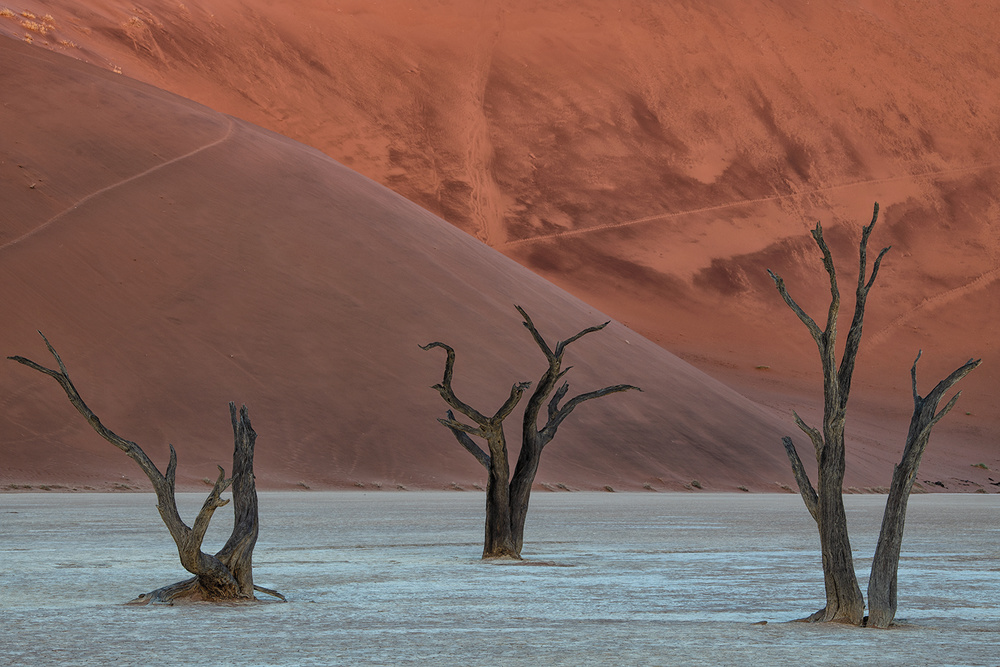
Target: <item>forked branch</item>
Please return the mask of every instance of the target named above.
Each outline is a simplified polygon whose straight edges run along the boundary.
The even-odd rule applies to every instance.
[[[468,417],[481,426],[485,427],[502,420],[507,417],[517,404],[525,391],[532,384],[528,382],[519,382],[513,384],[508,398],[492,417],[487,417],[458,398],[453,391],[452,382],[456,355],[454,349],[450,346],[441,342],[433,342],[419,347],[424,350],[429,350],[436,347],[446,350],[447,356],[444,374],[442,382],[432,386],[453,409]]]
[[[947,392],[956,384],[973,370],[981,364],[981,359],[970,359],[938,383],[926,397],[920,397],[917,388],[916,367],[922,353],[919,351],[911,368],[911,381],[914,400],[914,424],[918,424],[916,433],[910,434],[918,440],[922,439],[926,433],[928,437],[932,427],[952,409],[961,395],[960,391],[953,396],[940,411],[936,412],[939,403]]]
[[[429,350],[437,347],[445,350],[447,354],[443,378],[441,383],[431,386],[439,393],[449,406],[468,417],[481,426],[486,425],[489,421],[487,417],[459,399],[455,394],[452,388],[452,382],[456,355],[454,349],[448,345],[437,341],[419,347],[423,350]]]
[[[831,297],[826,328],[825,332],[830,339],[835,338],[837,318],[839,314],[840,297],[835,268],[830,250],[823,236],[821,224],[818,220],[815,228],[811,231],[811,235],[822,253],[824,267],[829,276]]]
[[[570,400],[560,408],[558,403],[568,390],[568,383],[564,383],[550,401],[548,408],[548,418],[546,424],[540,432],[542,446],[551,441],[560,425],[572,412],[577,406],[586,401],[615,393],[631,390],[642,391],[639,387],[627,384],[621,384],[607,387],[578,395]]]
[[[607,321],[602,324],[589,327],[582,330],[564,341],[558,341],[553,351],[538,331],[530,317],[521,306],[514,306],[524,319],[523,325],[528,329],[536,343],[550,362],[550,363],[556,359],[561,360],[567,346],[586,335],[604,329],[611,321]]]

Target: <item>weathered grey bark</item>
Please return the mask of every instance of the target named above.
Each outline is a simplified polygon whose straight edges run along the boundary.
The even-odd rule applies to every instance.
[[[844,433],[850,388],[863,328],[863,320],[868,293],[875,281],[882,259],[889,248],[883,248],[874,263],[871,275],[867,277],[867,243],[878,216],[878,206],[876,202],[870,224],[864,227],[859,247],[859,270],[854,314],[839,366],[836,359],[837,322],[840,306],[840,296],[832,256],[823,236],[820,222],[812,231],[812,235],[823,256],[823,265],[829,276],[831,297],[825,329],[821,330],[814,320],[792,299],[780,277],[768,271],[784,301],[806,326],[817,345],[820,355],[824,380],[824,413],[822,430],[809,426],[796,413],[795,422],[810,439],[816,454],[818,469],[817,489],[813,487],[803,468],[790,438],[783,439],[802,496],[818,527],[820,537],[826,593],[826,606],[806,619],[810,621],[837,621],[860,625],[864,616],[864,602],[855,573],[842,495],[843,481],[846,467]]]
[[[508,416],[531,383],[523,382],[515,384],[507,401],[493,418],[487,418],[459,400],[451,389],[455,353],[451,347],[437,341],[421,347],[426,350],[439,346],[448,352],[443,383],[433,386],[451,407],[475,422],[479,427],[468,426],[456,420],[451,410],[440,422],[450,429],[460,444],[488,469],[486,533],[483,558],[519,558],[523,545],[523,536],[532,485],[538,470],[542,450],[554,437],[559,427],[578,405],[586,401],[610,394],[640,388],[630,385],[616,385],[581,394],[560,405],[568,392],[569,386],[566,382],[555,389],[569,368],[562,370],[563,357],[567,346],[585,335],[604,329],[607,323],[585,329],[552,348],[544,340],[525,311],[519,306],[515,306],[524,319],[523,323],[547,359],[548,365],[527,403],[522,422],[522,441],[518,460],[511,478],[507,451],[501,422]],[[470,434],[487,440],[490,452],[486,453],[471,439]],[[538,417],[548,400],[546,422],[538,428]]]
[[[897,573],[908,501],[922,457],[928,443],[933,426],[953,408],[962,392],[956,393],[939,413],[936,408],[946,392],[980,364],[981,360],[971,359],[938,383],[926,397],[919,396],[916,381],[916,366],[920,356],[919,352],[911,369],[914,410],[900,463],[895,467],[871,570],[868,588],[869,615],[867,622],[868,627],[887,628],[893,622],[897,608]]]
[[[55,379],[62,387],[71,403],[99,435],[124,452],[137,463],[152,483],[158,502],[157,510],[175,542],[182,566],[196,577],[139,596],[131,603],[170,602],[181,600],[252,600],[254,589],[284,599],[279,593],[252,584],[252,553],[258,534],[257,498],[252,467],[255,437],[245,406],[237,413],[234,402],[229,404],[234,433],[233,477],[227,480],[222,466],[213,487],[191,527],[182,520],[177,509],[175,497],[176,451],[170,445],[170,459],[164,475],[137,444],[121,437],[106,427],[85,403],[70,379],[63,361],[43,334],[44,342],[58,364],[59,370],[50,369],[24,357],[14,356],[9,358]],[[232,484],[236,517],[232,534],[223,549],[213,556],[202,552],[201,546],[210,521],[216,509],[229,503],[220,496]]]

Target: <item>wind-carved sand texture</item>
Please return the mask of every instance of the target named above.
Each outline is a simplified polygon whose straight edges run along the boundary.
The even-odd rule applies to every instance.
[[[924,378],[938,377],[971,356],[984,359],[953,414],[939,425],[922,467],[920,483],[942,482],[950,490],[996,490],[1000,421],[995,408],[1000,358],[996,299],[1000,197],[1000,91],[994,40],[1000,17],[988,6],[746,2],[694,6],[586,0],[559,9],[527,2],[433,3],[424,1],[267,3],[220,0],[209,5],[54,0],[24,9],[50,18],[27,30],[19,13],[0,19],[0,29],[40,55],[48,49],[92,64],[110,74],[71,115],[66,96],[33,108],[15,95],[9,100],[38,131],[4,134],[4,199],[3,245],[27,233],[79,199],[218,138],[226,117],[168,103],[192,122],[163,124],[183,131],[158,132],[159,100],[150,92],[123,103],[142,110],[81,141],[77,127],[118,85],[138,91],[130,76],[308,144],[411,200],[767,408],[771,433],[791,430],[790,410],[814,418],[821,400],[815,350],[773,291],[764,269],[784,275],[807,311],[826,297],[808,230],[821,219],[835,257],[851,257],[873,202],[880,201],[883,223],[871,243],[893,246],[871,301],[847,429],[854,488],[886,485],[910,415],[909,364],[921,348]],[[407,432],[435,416],[425,390],[429,368],[417,373],[402,334],[388,353],[365,344],[338,348],[321,334],[352,326],[374,332],[388,321],[426,319],[417,341],[444,338],[447,326],[469,331],[470,346],[495,336],[514,346],[520,331],[505,309],[527,291],[548,305],[550,290],[469,244],[445,258],[433,245],[445,243],[404,204],[356,187],[393,210],[388,217],[356,199],[349,217],[377,237],[358,244],[409,276],[424,259],[440,270],[423,287],[450,292],[454,312],[429,301],[386,302],[345,282],[334,300],[319,298],[330,276],[322,229],[344,209],[317,204],[323,186],[295,149],[276,158],[243,124],[230,140],[242,143],[237,173],[207,150],[149,176],[202,172],[200,182],[161,204],[184,212],[187,275],[179,282],[203,287],[182,317],[151,312],[138,323],[155,339],[178,341],[153,325],[157,318],[201,319],[204,332],[161,347],[175,354],[196,345],[212,364],[168,371],[172,381],[155,387],[123,353],[111,364],[89,343],[94,379],[152,393],[230,380],[221,369],[239,367],[243,384],[277,394],[263,348],[290,379],[308,355],[323,354],[331,378],[365,355],[383,355],[382,373],[367,376],[364,384],[399,397]],[[612,418],[595,411],[579,432],[596,439],[595,424],[638,422],[616,449],[641,453],[632,472],[608,475],[589,463],[571,463],[574,444],[564,443],[547,483],[560,484],[563,466],[596,488],[624,483],[674,489],[736,468],[762,475],[756,482],[725,472],[724,483],[766,489],[791,480],[769,435],[723,436],[759,419],[735,418],[693,399],[690,410],[668,406],[686,390],[668,387],[667,372],[656,425],[630,411],[656,410],[653,391]],[[308,377],[282,393],[300,400],[277,434],[284,448],[337,450],[338,484],[481,483],[476,470],[446,449],[392,444],[386,408],[335,397]],[[247,172],[269,184],[297,188],[287,205],[270,210],[267,252],[248,256],[261,286],[218,274],[240,263],[206,250],[213,242],[237,254],[257,232],[254,196],[226,204]],[[467,369],[492,387],[534,375],[529,347],[510,355],[496,343],[494,365]],[[257,348],[240,341],[232,295],[251,290],[262,307]],[[263,304],[291,297],[314,315],[283,322],[312,341],[292,343],[271,330],[279,318]],[[469,302],[449,286],[474,274],[493,290],[495,270],[504,275],[500,292],[486,290]],[[216,409],[233,395],[221,387],[212,407],[171,400],[178,422]],[[640,339],[621,328],[602,358],[581,350],[581,360],[598,366]],[[19,287],[13,305],[41,309],[51,290]],[[134,293],[97,308],[111,321],[143,300]],[[553,334],[591,323],[581,316],[552,311]],[[373,320],[342,322],[356,302],[383,313]],[[4,73],[8,91],[38,87],[18,72]],[[224,240],[209,228],[242,215],[246,220]],[[316,216],[309,233],[279,227],[308,213]],[[116,197],[154,185],[146,176],[113,190]],[[21,438],[41,427],[11,412]],[[154,205],[122,198],[115,205],[146,214]],[[140,342],[122,328],[114,340],[123,350]],[[280,462],[290,469],[313,456],[291,452]],[[304,416],[342,403],[331,421]],[[303,277],[298,289],[272,287],[291,274]],[[14,388],[15,400],[40,398],[32,388]],[[393,290],[383,267],[369,282]],[[155,424],[158,440],[178,438],[165,424]],[[525,372],[497,380],[516,358]],[[312,483],[289,472],[282,483]],[[176,224],[167,216],[139,227]],[[50,237],[50,227],[18,245]],[[632,474],[662,464],[640,481]],[[64,270],[63,284],[82,280]],[[414,470],[405,480],[388,472]]]

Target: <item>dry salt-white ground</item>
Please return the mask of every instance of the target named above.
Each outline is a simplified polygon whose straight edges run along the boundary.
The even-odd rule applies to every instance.
[[[0,494],[0,665],[570,665],[591,664],[624,665],[1000,665],[1000,495],[924,495],[911,498],[899,578],[899,626],[886,631],[787,622],[821,608],[823,591],[816,531],[800,499],[795,495],[535,493],[529,515],[523,564],[480,562],[484,497],[480,492],[261,493],[262,530],[255,554],[255,581],[285,593],[290,602],[228,607],[207,605],[130,607],[121,604],[138,594],[186,577],[150,494]],[[885,497],[851,496],[846,498],[858,572],[864,589]],[[221,547],[232,523],[228,507],[218,511],[207,545]],[[181,494],[181,511],[190,521],[204,497],[197,494]]]

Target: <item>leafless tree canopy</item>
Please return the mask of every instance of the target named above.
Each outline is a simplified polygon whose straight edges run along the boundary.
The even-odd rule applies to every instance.
[[[488,471],[487,492],[487,512],[483,558],[520,558],[523,542],[523,534],[531,489],[544,447],[551,442],[563,422],[581,403],[610,394],[640,388],[625,384],[615,385],[580,394],[564,402],[570,385],[562,379],[571,368],[562,369],[563,358],[568,346],[584,336],[604,329],[608,323],[587,328],[551,347],[541,335],[524,309],[516,305],[524,325],[549,363],[527,402],[522,422],[521,450],[511,477],[503,424],[530,387],[531,382],[518,382],[513,385],[506,401],[490,418],[459,399],[452,388],[455,359],[455,349],[441,342],[434,342],[421,347],[425,350],[440,348],[447,352],[443,381],[433,387],[451,408],[439,422],[449,428],[461,446],[472,454]],[[488,451],[484,451],[470,436],[476,436],[486,441]],[[455,412],[465,416],[474,426],[457,420]],[[544,406],[545,420],[540,429],[538,423]]]

